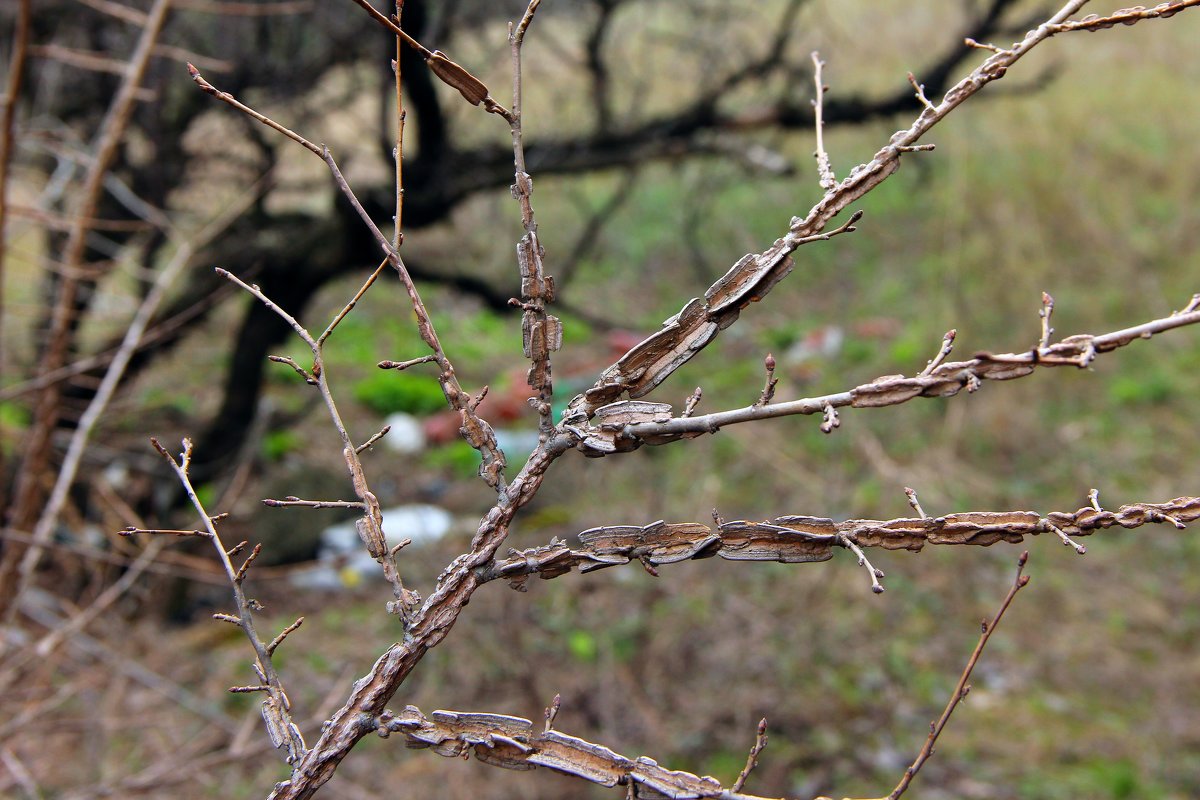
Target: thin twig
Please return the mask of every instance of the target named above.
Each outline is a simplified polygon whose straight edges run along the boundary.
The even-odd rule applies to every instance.
[[[353,310],[357,303],[365,294],[389,263],[386,257],[371,274],[349,302],[335,317],[330,323],[326,329],[317,339],[318,346],[323,345],[340,322]],[[403,193],[398,192],[398,197]]]
[[[838,184],[831,166],[830,159],[824,146],[823,137],[823,97],[828,88],[823,82],[822,71],[825,62],[820,59],[818,52],[814,51],[811,56],[814,67],[815,96],[811,103],[814,110],[816,141],[816,149],[814,153],[817,163],[820,188],[826,191],[830,191]]]
[[[1158,333],[1200,323],[1200,308],[1185,313],[1179,312],[1135,326],[1100,335],[1078,335],[1068,337],[1048,347],[1022,353],[998,354],[979,351],[971,361],[943,363],[928,373],[907,377],[900,375],[884,376],[849,390],[827,395],[699,415],[633,423],[616,432],[587,427],[588,436],[578,446],[590,454],[605,455],[612,450],[594,450],[593,442],[618,438],[623,444],[616,452],[626,452],[646,444],[661,445],[692,434],[709,434],[729,425],[763,419],[797,415],[825,414],[828,407],[876,408],[901,404],[919,397],[948,397],[962,390],[975,391],[984,380],[1014,380],[1031,374],[1039,368],[1064,366],[1078,368],[1088,365],[1098,354],[1110,352]]]
[[[1039,311],[1039,317],[1041,321],[1041,336],[1039,342],[1039,350],[1047,348],[1054,330],[1051,326],[1051,319],[1054,309],[1054,298],[1046,292],[1042,292],[1042,307]]]
[[[293,496],[289,496],[281,500],[267,498],[260,502],[269,507],[307,507],[316,509],[329,508],[342,508],[360,510],[366,509],[364,503],[360,501],[344,501],[340,500],[322,501],[303,500]]]
[[[246,595],[242,583],[246,570],[262,546],[256,546],[255,551],[239,569],[235,569],[209,514],[205,509],[191,482],[188,470],[192,455],[192,442],[187,439],[183,439],[183,450],[178,460],[154,438],[150,442],[173,470],[196,511],[200,516],[217,552],[234,595],[238,613],[233,618],[249,640],[257,656],[254,666],[262,684],[269,688],[270,701],[263,704],[263,716],[274,744],[286,750],[289,763],[297,763],[308,750],[293,719],[282,683],[275,669],[268,647],[257,634],[252,613],[258,604]]]
[[[938,720],[932,723],[926,740],[914,761],[905,771],[898,784],[885,800],[898,800],[907,789],[924,764],[934,752],[934,746],[958,704],[965,698],[970,688],[968,684],[971,674],[991,636],[1018,592],[1028,584],[1030,577],[1022,574],[1029,555],[1027,550],[1020,556],[1014,581],[991,622],[983,620],[981,636],[962,673],[952,695]]]
[[[871,582],[871,588],[872,592],[879,594],[884,592],[884,588],[879,579],[886,576],[883,572],[872,565],[853,537],[853,533],[839,533],[836,538],[842,545],[853,552],[857,558],[859,566],[865,568],[869,575]]]
[[[927,363],[926,367],[918,375],[926,375],[930,374],[938,368],[950,354],[953,349],[953,343],[957,333],[956,329],[951,329],[944,335],[941,347],[937,355]]]
[[[323,153],[321,147],[313,143],[286,127],[237,100],[232,94],[217,89],[203,77],[193,64],[188,63],[187,68],[192,79],[201,90],[219,99],[261,123],[284,135],[319,156]]]
[[[754,405],[758,407],[768,405],[773,399],[778,380],[775,376],[776,361],[772,354],[768,353],[764,360],[764,368],[766,374],[764,386],[759,398]]]
[[[756,730],[755,741],[750,750],[745,765],[730,788],[731,792],[736,793],[741,792],[752,771],[758,766],[758,758],[768,741],[766,717],[759,721]]]
[[[921,519],[928,519],[927,515],[922,508],[917,496],[915,489],[906,486],[904,490],[907,497],[909,504]]]

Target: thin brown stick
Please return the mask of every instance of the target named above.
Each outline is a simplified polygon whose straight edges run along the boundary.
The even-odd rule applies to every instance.
[[[395,199],[393,247],[398,250],[403,242],[402,226],[404,193],[403,174],[403,142],[406,114],[403,103],[402,76],[402,59],[403,43],[401,38],[397,37],[393,64],[396,111],[396,127],[395,146],[393,154],[395,165]],[[396,0],[394,21],[399,29],[401,23],[404,5],[404,0]],[[382,263],[379,271],[383,269]]]
[[[509,25],[509,37],[513,77],[513,99],[510,123],[515,171],[513,195],[520,205],[522,222],[525,233],[517,246],[522,298],[517,304],[524,310],[522,324],[524,354],[532,363],[527,376],[527,383],[537,394],[535,405],[539,415],[539,429],[542,441],[546,441],[554,432],[552,407],[553,393],[551,353],[561,347],[562,321],[546,312],[546,305],[554,299],[554,280],[545,274],[543,247],[539,239],[532,201],[533,183],[527,171],[523,141],[522,50],[525,35],[540,4],[540,0],[530,0],[520,21],[515,26]]]
[[[322,334],[316,340],[318,346],[323,345],[340,322],[350,313],[383,271],[389,265],[386,257],[371,274],[353,297],[333,319]],[[398,191],[398,200],[402,193]],[[400,228],[397,224],[397,233]]]
[[[189,62],[186,67],[192,79],[201,90],[219,99],[245,114],[296,142],[317,155],[322,156],[322,148],[286,127],[242,103],[231,94],[217,89],[202,76],[197,68]]]
[[[741,791],[750,775],[758,764],[758,758],[768,742],[766,717],[759,721],[756,730],[755,741],[750,750],[745,765],[730,788],[732,792],[736,793]]]
[[[194,508],[199,515],[215,548],[231,587],[237,608],[236,623],[241,628],[256,654],[255,670],[270,697],[263,705],[263,714],[273,745],[286,750],[289,763],[295,763],[303,757],[307,750],[304,740],[292,718],[289,701],[272,660],[272,649],[257,634],[253,615],[256,604],[246,595],[242,584],[247,570],[261,546],[257,547],[240,569],[235,569],[211,517],[204,507],[191,483],[189,469],[192,453],[192,442],[184,438],[182,452],[178,460],[155,439],[150,442],[176,474]]]
[[[884,800],[897,800],[902,796],[925,763],[933,753],[935,745],[954,711],[970,690],[968,683],[970,676],[990,638],[1019,591],[1029,583],[1029,576],[1022,574],[1029,555],[1027,551],[1020,556],[1016,573],[1013,583],[990,623],[985,619],[982,624],[981,636],[965,667],[949,700],[938,720],[932,723],[926,741],[912,764],[908,767],[897,785]]]
[[[46,347],[38,366],[38,374],[42,375],[63,367],[68,351],[80,282],[76,274],[83,262],[88,231],[86,220],[96,217],[105,177],[116,155],[135,104],[137,94],[170,6],[170,0],[155,0],[117,92],[100,126],[92,159],[83,185],[78,193],[77,220],[67,236],[60,262],[69,270],[60,283],[52,312]],[[42,481],[53,450],[52,435],[59,418],[61,390],[57,384],[50,384],[40,391],[32,425],[24,446],[25,454],[17,480],[9,524],[18,529],[32,529],[42,514]],[[21,547],[6,548],[0,561],[0,625],[11,622],[15,610],[14,595],[23,582],[16,579],[18,565],[24,563],[25,549]]]

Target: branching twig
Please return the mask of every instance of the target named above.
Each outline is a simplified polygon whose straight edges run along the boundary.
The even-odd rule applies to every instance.
[[[527,375],[527,383],[537,394],[535,407],[539,415],[539,429],[542,441],[546,441],[554,432],[552,408],[553,388],[550,354],[562,346],[562,322],[556,317],[546,313],[546,304],[553,301],[555,288],[553,279],[544,273],[544,249],[538,237],[532,202],[533,181],[526,169],[523,135],[522,68],[521,54],[525,35],[541,1],[530,0],[522,19],[514,26],[510,23],[509,36],[513,76],[513,99],[510,123],[516,177],[511,192],[520,205],[522,222],[525,232],[517,247],[522,296],[519,305],[524,311],[522,322],[523,353],[532,363]]]
[[[257,603],[246,595],[243,585],[246,571],[261,548],[260,544],[239,570],[235,569],[212,520],[193,488],[188,471],[192,454],[192,442],[184,438],[182,454],[178,460],[154,438],[150,441],[172,468],[196,511],[203,521],[205,530],[213,543],[231,586],[237,608],[236,623],[243,631],[257,655],[255,670],[268,697],[262,704],[263,716],[274,747],[286,749],[288,763],[293,765],[299,762],[307,752],[305,742],[293,720],[288,699],[271,657],[282,636],[270,645],[265,644],[257,634],[253,616]]]
[[[706,433],[713,433],[728,425],[764,419],[796,415],[828,414],[828,409],[845,407],[874,408],[898,405],[919,397],[949,397],[965,389],[969,392],[977,390],[983,380],[1013,380],[1030,375],[1039,367],[1069,366],[1079,368],[1087,367],[1098,354],[1110,352],[1137,340],[1177,328],[1200,323],[1200,309],[1175,313],[1143,324],[1101,335],[1074,335],[1054,344],[1023,353],[997,354],[979,351],[971,361],[941,363],[914,376],[888,375],[849,390],[827,395],[699,415],[671,417],[669,405],[629,401],[610,404],[596,425],[589,423],[584,429],[587,436],[577,445],[588,456],[601,456],[634,450],[644,445],[659,445]],[[631,413],[643,406],[654,406],[654,413],[650,415]],[[625,425],[617,425],[612,422],[621,419],[628,420]]]
[[[794,266],[790,253],[822,231],[833,218],[896,172],[903,154],[930,147],[918,142],[928,131],[986,85],[1004,76],[1013,65],[1036,47],[1056,34],[1083,28],[1064,25],[1087,1],[1073,0],[1007,50],[999,50],[947,91],[940,102],[924,109],[908,128],[895,133],[870,161],[851,170],[849,175],[833,188],[803,217],[794,217],[787,232],[765,251],[745,256],[705,293],[704,297],[691,300],[654,335],[637,346],[603,372],[592,388],[571,404],[571,410],[591,417],[597,409],[627,394],[632,398],[642,397],[708,345],[752,300],[761,300]],[[1129,23],[1172,14],[1198,4],[1200,0],[1188,0],[1157,6],[1155,10],[1130,12]]]

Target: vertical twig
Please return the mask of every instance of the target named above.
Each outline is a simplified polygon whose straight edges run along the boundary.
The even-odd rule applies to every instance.
[[[819,185],[821,189],[828,191],[834,188],[837,182],[831,166],[830,159],[823,143],[823,96],[829,87],[824,85],[822,72],[824,64],[817,51],[813,51],[811,57],[814,67],[815,96],[812,102],[814,110],[816,142],[816,149],[814,153],[817,163]]]
[[[518,244],[518,258],[520,269],[522,299],[516,303],[524,310],[522,322],[523,353],[532,363],[527,376],[528,385],[538,393],[535,405],[539,415],[539,429],[542,442],[547,441],[554,433],[552,405],[553,387],[550,354],[561,346],[561,321],[546,313],[546,304],[554,299],[554,282],[544,271],[544,251],[539,239],[531,199],[533,188],[532,180],[526,169],[523,141],[522,50],[524,37],[541,0],[530,0],[522,19],[514,26],[510,23],[509,34],[513,75],[513,101],[510,119],[516,177],[511,191],[520,204],[524,235]]]
[[[236,622],[250,642],[256,654],[255,670],[270,699],[263,702],[263,714],[273,745],[286,749],[288,763],[297,764],[308,751],[298,728],[293,720],[289,701],[272,659],[273,650],[287,633],[300,625],[296,622],[270,645],[264,643],[257,633],[252,613],[261,606],[247,596],[243,586],[246,570],[252,560],[253,555],[239,568],[234,567],[228,550],[224,546],[212,518],[198,497],[190,479],[189,470],[192,454],[192,442],[188,439],[183,440],[183,450],[178,460],[155,439],[150,442],[172,468],[204,525],[204,529],[215,548],[233,591],[237,609]]]
[[[403,103],[402,78],[402,62],[403,40],[397,36],[395,48],[394,73],[396,111],[396,131],[394,155],[395,165],[395,202],[393,247],[398,250],[403,241],[402,224],[404,192],[403,183],[403,139],[406,115]],[[396,0],[394,21],[399,29],[401,23],[404,4],[404,0]]]

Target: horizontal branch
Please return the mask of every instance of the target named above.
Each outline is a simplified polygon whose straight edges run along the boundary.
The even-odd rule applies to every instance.
[[[785,516],[763,521],[722,521],[714,525],[657,521],[644,526],[608,526],[589,529],[578,534],[583,547],[572,548],[559,539],[548,545],[521,551],[511,550],[508,558],[483,569],[483,580],[504,579],[520,591],[531,574],[548,580],[577,568],[584,572],[638,561],[649,567],[714,556],[736,561],[817,562],[831,559],[835,547],[878,547],[890,550],[920,551],[926,544],[989,546],[998,542],[1019,543],[1027,537],[1049,532],[1059,537],[1086,536],[1113,527],[1130,529],[1153,523],[1168,523],[1179,529],[1200,518],[1200,497],[1185,496],[1162,503],[1133,503],[1108,512],[1089,505],[1074,512],[1054,512],[1044,516],[1032,511],[964,512],[935,517],[901,518],[883,521],[854,519],[842,521],[808,516]]]
[[[984,380],[1011,380],[1031,375],[1038,367],[1059,366],[1088,367],[1097,355],[1172,329],[1200,323],[1200,295],[1195,295],[1182,311],[1143,324],[1101,335],[1075,335],[1048,346],[1036,346],[1025,352],[1005,354],[979,353],[969,361],[936,363],[914,376],[888,375],[846,391],[768,405],[756,403],[743,408],[692,416],[673,416],[670,404],[630,400],[611,403],[596,410],[593,420],[576,426],[580,440],[577,446],[585,455],[596,457],[634,450],[645,444],[658,445],[717,431],[726,425],[778,417],[827,413],[828,409],[849,406],[859,408],[895,406],[918,397],[949,397],[964,389],[973,393]]]
[[[410,704],[399,715],[386,711],[373,720],[378,735],[385,738],[396,732],[403,735],[409,748],[428,748],[445,757],[467,757],[472,751],[480,762],[507,769],[526,770],[542,767],[607,787],[630,786],[629,798],[721,798],[725,800],[761,800],[758,796],[739,793],[724,788],[715,778],[667,769],[648,757],[629,758],[606,747],[552,729],[543,731],[527,719],[506,715],[471,712],[435,711],[428,717]]]

